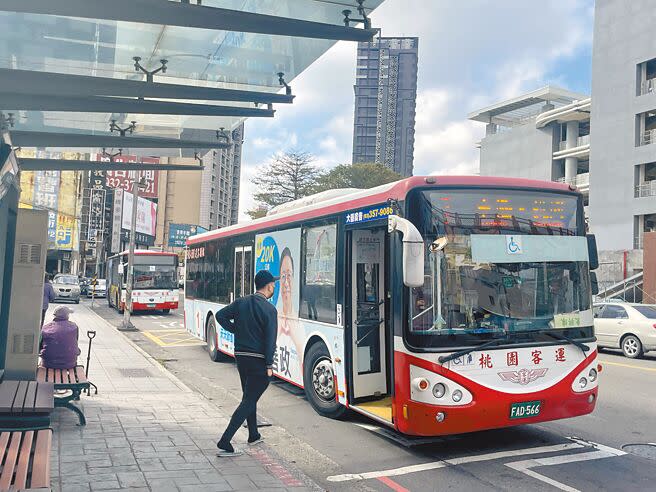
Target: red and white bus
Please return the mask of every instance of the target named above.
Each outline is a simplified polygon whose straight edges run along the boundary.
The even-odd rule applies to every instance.
[[[177,274],[178,260],[178,255],[174,253],[146,250],[136,250],[134,254],[134,266],[132,292],[132,312],[139,311],[161,311],[167,313],[178,308],[179,302],[179,291]],[[122,313],[126,305],[126,292],[128,252],[124,251],[107,259],[107,297],[109,305],[115,308]]]
[[[597,352],[593,328],[590,269],[598,266],[593,236],[586,236],[582,195],[563,184],[509,178],[413,177],[368,190],[335,190],[279,207],[263,218],[188,238],[185,295],[185,329],[207,342],[210,355],[214,360],[233,354],[233,336],[217,325],[214,314],[234,298],[252,293],[254,273],[265,268],[280,276],[272,300],[279,312],[275,376],[304,388],[310,403],[321,414],[336,418],[349,408],[406,434],[428,436],[452,434],[579,416],[592,412],[596,403],[598,378]]]

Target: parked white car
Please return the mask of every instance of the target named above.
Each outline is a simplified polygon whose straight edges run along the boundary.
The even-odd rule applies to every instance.
[[[594,305],[594,326],[598,347],[621,349],[624,355],[629,358],[640,358],[646,351],[656,350],[656,305],[638,304],[619,302],[609,302]]]

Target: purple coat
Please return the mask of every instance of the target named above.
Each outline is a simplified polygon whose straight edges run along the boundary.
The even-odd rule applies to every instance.
[[[63,369],[75,367],[77,364],[77,356],[81,353],[78,344],[78,327],[74,322],[67,320],[56,319],[42,327],[42,347],[40,353],[43,366],[50,368]]]

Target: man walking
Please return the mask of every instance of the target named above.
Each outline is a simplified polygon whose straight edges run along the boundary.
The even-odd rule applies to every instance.
[[[221,326],[235,335],[234,351],[241,382],[243,394],[241,402],[233,414],[229,423],[217,445],[219,449],[218,456],[229,457],[241,455],[241,451],[234,449],[230,442],[240,426],[246,419],[249,433],[248,444],[253,445],[261,442],[262,438],[257,428],[256,411],[257,402],[268,386],[272,371],[273,358],[276,346],[277,328],[277,309],[268,301],[273,295],[277,279],[268,270],[261,270],[255,276],[256,293],[238,299],[217,313],[215,318]]]

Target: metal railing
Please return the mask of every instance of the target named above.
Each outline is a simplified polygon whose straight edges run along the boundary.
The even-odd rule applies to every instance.
[[[587,135],[583,135],[578,137],[577,140],[577,146],[579,147],[584,145],[588,145],[590,142],[590,136],[589,134]]]
[[[644,237],[643,235],[636,235],[638,236],[634,236],[634,249],[643,249]]]
[[[643,290],[643,272],[639,272],[633,276],[611,285],[603,289],[600,289],[599,293],[595,296],[595,301],[608,300],[610,299],[634,302],[653,302],[649,295],[645,294]]]
[[[652,129],[650,130],[646,130],[642,133],[640,145],[649,145],[655,143],[656,143],[656,129]]]
[[[575,186],[578,188],[589,188],[589,173],[581,173],[570,179],[569,180],[564,177],[556,179],[556,181],[559,182]]]
[[[576,144],[573,148],[582,147],[580,146],[588,145],[590,142],[590,135],[588,134],[589,135],[578,136]],[[559,151],[567,150],[567,142],[565,141],[560,141],[559,144]]]
[[[635,197],[638,198],[653,196],[656,196],[656,180],[652,180],[654,181],[649,181],[635,186]]]
[[[656,91],[656,78],[652,78],[642,82],[641,87],[641,95],[647,94]]]

